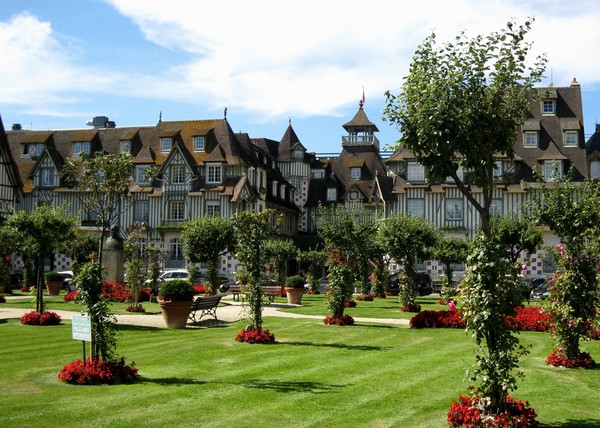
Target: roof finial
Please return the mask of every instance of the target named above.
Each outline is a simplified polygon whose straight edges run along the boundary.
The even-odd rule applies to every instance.
[[[288,125],[291,126],[291,116],[288,116]]]
[[[227,107],[225,107],[224,110],[224,119],[227,120]]]
[[[362,97],[360,101],[359,102],[359,108],[362,109],[365,103],[365,98],[364,87],[363,85]]]
[[[162,121],[162,111],[160,111],[159,114],[159,121],[157,122],[161,123]]]

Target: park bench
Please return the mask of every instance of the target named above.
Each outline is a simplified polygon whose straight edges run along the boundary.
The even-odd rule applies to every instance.
[[[263,296],[268,298],[269,302],[273,302],[275,297],[281,296],[281,288],[275,285],[271,286],[272,285],[263,285],[262,290]],[[233,284],[229,286],[228,292],[232,294],[234,301],[239,301],[240,297],[239,297],[243,292],[241,289],[239,284]]]
[[[210,295],[206,296],[198,297],[193,301],[189,318],[194,323],[200,320],[203,316],[208,315],[213,317],[217,320],[216,310],[224,294],[219,294],[215,295]],[[200,310],[200,316],[196,317],[196,312]]]

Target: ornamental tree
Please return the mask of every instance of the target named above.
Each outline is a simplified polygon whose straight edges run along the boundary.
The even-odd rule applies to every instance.
[[[311,250],[306,251],[299,251],[297,255],[297,260],[301,263],[307,265],[307,273],[306,278],[312,293],[319,293],[318,287],[319,285],[319,279],[321,278],[324,266],[327,259],[327,254],[325,251]]]
[[[71,241],[75,239],[78,220],[64,209],[59,207],[55,208],[46,205],[42,205],[29,213],[22,211],[14,212],[8,216],[3,227],[9,236],[13,251],[25,254],[33,259],[36,270],[36,311],[40,314],[44,312],[43,294],[44,288],[44,259],[51,256],[55,253],[65,251]]]
[[[214,294],[217,292],[219,283],[218,278],[219,261],[221,256],[232,250],[234,243],[234,230],[233,223],[229,220],[225,218],[214,216],[204,216],[184,223],[183,229],[181,235],[185,253],[192,263],[206,263],[208,267],[207,273],[208,283],[204,282],[207,293]]]
[[[277,284],[282,288],[285,284],[287,263],[297,255],[298,249],[292,240],[279,238],[280,239],[271,239],[266,242],[265,249],[265,256],[267,261],[267,265],[270,271],[275,273]]]
[[[462,32],[453,42],[438,46],[435,33],[426,38],[416,51],[399,95],[393,95],[388,90],[384,118],[397,125],[401,134],[400,144],[412,152],[417,160],[426,167],[431,181],[439,181],[448,176],[452,177],[460,191],[478,213],[483,235],[472,257],[471,269],[487,268],[484,276],[473,276],[474,291],[469,310],[465,312],[467,323],[477,344],[485,342],[485,349],[481,346],[477,356],[479,367],[477,393],[487,398],[486,413],[499,414],[506,405],[509,390],[515,388],[515,381],[506,370],[496,371],[497,366],[510,367],[511,353],[515,348],[505,324],[497,322],[499,308],[494,303],[497,289],[507,273],[502,265],[495,265],[497,252],[486,247],[491,239],[490,210],[494,188],[494,171],[498,155],[513,161],[517,132],[526,119],[532,98],[534,84],[540,81],[547,59],[543,56],[537,57],[530,66],[525,66],[531,45],[524,40],[531,27],[531,21],[527,20],[522,26],[509,21],[503,30],[469,38]],[[481,189],[481,194],[474,194],[457,173],[459,167],[468,172],[469,184]],[[488,317],[476,316],[484,312]]]
[[[458,264],[466,262],[469,249],[469,242],[465,239],[459,237],[455,237],[443,235],[439,235],[432,249],[432,257],[444,265],[444,269],[445,283],[449,286],[453,286],[453,275],[452,264]]]
[[[276,234],[279,221],[274,210],[268,209],[261,212],[253,212],[243,211],[233,216],[234,234],[236,243],[234,251],[237,259],[243,264],[249,275],[249,280],[247,286],[247,297],[244,304],[248,306],[251,328],[255,330],[262,330],[262,290],[260,282],[262,272],[267,260],[266,245],[268,239]]]
[[[562,243],[556,250],[557,268],[553,278],[548,301],[548,310],[553,320],[554,334],[558,352],[571,360],[578,360],[581,355],[579,344],[580,340],[591,336],[593,328],[593,320],[597,318],[596,308],[600,306],[600,292],[598,288],[598,266],[600,262],[599,250],[600,226],[600,213],[597,208],[600,203],[600,186],[598,182],[589,180],[576,184],[572,183],[569,175],[563,180],[557,180],[550,187],[540,184],[541,198],[534,204],[534,212],[539,222],[549,227],[560,239]]]

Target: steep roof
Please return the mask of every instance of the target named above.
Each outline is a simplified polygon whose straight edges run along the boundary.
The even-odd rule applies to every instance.
[[[366,114],[363,109],[362,101],[359,105],[359,109],[351,121],[348,122],[343,125],[344,129],[349,132],[379,132],[377,126],[369,120]]]

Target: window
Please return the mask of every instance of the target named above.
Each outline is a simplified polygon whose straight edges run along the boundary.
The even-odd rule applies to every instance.
[[[271,192],[272,196],[277,196],[277,183],[275,180],[272,184],[272,187]]]
[[[425,218],[425,203],[424,199],[407,199],[407,210],[410,215],[414,217]]]
[[[494,182],[502,182],[503,180],[503,174],[502,161],[497,161],[496,160],[495,165],[493,172],[493,178]]]
[[[457,170],[456,171],[457,176],[461,182],[462,181],[464,180],[464,172],[462,166],[458,166]],[[453,177],[449,176],[445,178],[447,182],[453,183],[454,181]]]
[[[44,148],[44,144],[37,143],[35,144],[27,144],[23,146],[23,155],[26,156],[38,156],[42,153]]]
[[[285,190],[285,186],[286,185],[282,184],[280,186],[280,198],[285,200],[285,194],[286,194]]]
[[[91,143],[89,142],[74,142],[73,145],[73,154],[76,155],[80,155],[81,153],[90,154],[91,150]]]
[[[131,141],[129,140],[122,140],[121,143],[121,152],[126,153],[130,153],[131,151]]]
[[[503,204],[502,199],[494,199],[491,201],[490,210],[490,215],[502,216],[503,214]]]
[[[419,164],[416,162],[407,162],[407,180],[410,182],[420,182],[425,181],[425,170],[424,166]]]
[[[162,138],[161,139],[161,151],[170,151],[172,146],[172,138],[168,137],[164,137]]]
[[[148,165],[137,165],[139,166],[135,166],[135,180],[138,185],[144,185],[149,184],[149,178],[147,174],[150,170],[150,166]]]
[[[171,167],[171,184],[183,184],[185,183],[186,173],[186,167],[182,165],[175,165]]]
[[[542,266],[543,273],[553,273],[556,269],[556,262],[554,258],[550,256],[547,256],[543,258],[543,268]]]
[[[219,201],[207,201],[206,211],[206,215],[208,216],[215,217],[219,217],[221,216],[220,203]]]
[[[555,100],[543,100],[542,103],[542,113],[545,114],[554,114],[555,112]]]
[[[590,178],[595,179],[596,179],[600,178],[600,161],[596,160],[597,161],[592,161],[590,164]]]
[[[294,159],[297,160],[303,160],[304,156],[304,152],[301,150],[295,150],[294,153]]]
[[[350,168],[350,174],[352,179],[360,179],[361,177],[361,168],[359,167],[354,167]]]
[[[218,164],[208,164],[207,166],[207,170],[206,183],[221,183],[222,181],[222,165]]]
[[[526,147],[538,147],[538,132],[536,131],[528,131],[524,132],[524,139],[523,139],[525,148]]]
[[[170,259],[173,260],[177,260],[179,261],[184,259],[183,248],[183,247],[180,242],[179,238],[174,238],[170,240]]]
[[[40,179],[39,183],[40,187],[54,187],[56,184],[55,173],[55,169],[52,167],[42,167],[44,168],[40,168]]]
[[[327,191],[327,201],[336,201],[337,199],[337,189],[335,188],[328,188]]]
[[[316,169],[312,171],[312,178],[315,179],[320,179],[324,178],[325,174],[325,173],[323,169]]]
[[[544,162],[544,180],[554,180],[562,178],[563,170],[563,166],[562,161],[558,160],[548,160]]]
[[[205,137],[203,136],[195,136],[194,138],[193,136],[194,150],[195,151],[204,151],[205,147]]]
[[[134,205],[134,220],[139,222],[144,221],[148,221],[149,211],[149,201],[136,201]]]
[[[446,199],[446,219],[455,221],[463,219],[463,199]]]
[[[572,130],[568,131],[564,131],[564,146],[567,147],[567,146],[574,147],[578,146],[578,131]]]
[[[185,216],[184,215],[184,201],[171,201],[170,204],[170,210],[169,215],[171,220],[184,220]]]

